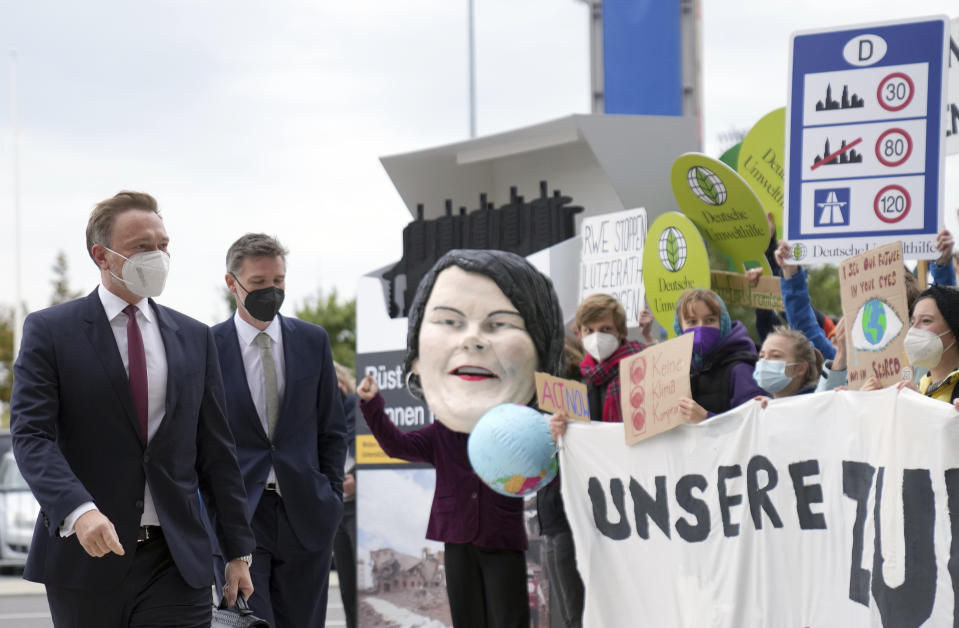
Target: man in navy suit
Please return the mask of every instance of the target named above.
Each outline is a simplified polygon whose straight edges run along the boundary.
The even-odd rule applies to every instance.
[[[246,234],[235,242],[227,252],[225,282],[238,303],[234,317],[213,327],[225,387],[229,419],[246,488],[248,513],[257,542],[251,572],[257,595],[250,601],[253,611],[276,628],[307,628],[324,626],[333,538],[342,515],[342,486],[346,449],[344,417],[328,337],[323,327],[278,315],[285,291],[285,249],[274,238],[261,234]]]
[[[14,450],[20,469],[42,507],[23,577],[44,583],[56,628],[89,628],[93,626],[156,626],[210,628],[211,617],[212,548],[202,520],[198,490],[218,518],[217,537],[228,559],[225,578],[233,593],[253,594],[248,565],[255,543],[245,516],[245,493],[224,408],[223,390],[212,334],[207,326],[152,301],[164,288],[169,263],[168,238],[152,196],[136,192],[122,192],[96,205],[87,224],[87,250],[101,272],[101,285],[86,297],[30,314],[25,321],[20,352],[15,365],[10,419]]]

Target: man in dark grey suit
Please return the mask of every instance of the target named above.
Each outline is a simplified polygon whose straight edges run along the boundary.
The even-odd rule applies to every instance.
[[[225,385],[229,422],[236,441],[256,544],[251,574],[258,594],[250,603],[256,615],[269,621],[274,628],[319,628],[324,627],[333,539],[342,515],[343,474],[346,450],[344,417],[332,359],[329,339],[323,327],[277,314],[285,295],[286,251],[274,238],[261,234],[247,234],[236,241],[227,252],[225,283],[236,298],[237,311],[231,319],[212,327]]]

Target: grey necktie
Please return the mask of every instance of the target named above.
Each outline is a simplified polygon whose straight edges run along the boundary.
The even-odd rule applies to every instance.
[[[271,346],[271,338],[264,332],[260,332],[256,337],[256,342],[260,348],[261,358],[265,379],[266,407],[268,434],[272,441],[279,410],[279,402],[277,372]]]

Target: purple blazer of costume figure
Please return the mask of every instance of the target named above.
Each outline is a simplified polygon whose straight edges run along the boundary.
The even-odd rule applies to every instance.
[[[472,470],[467,455],[468,434],[455,432],[438,422],[418,430],[404,433],[394,426],[384,412],[384,398],[378,394],[368,401],[361,402],[360,406],[370,430],[385,453],[392,457],[432,464],[436,470],[436,483],[426,536],[430,540],[453,543],[471,543],[484,548],[523,550],[527,549],[527,538],[523,523],[523,500],[500,495],[487,487]]]

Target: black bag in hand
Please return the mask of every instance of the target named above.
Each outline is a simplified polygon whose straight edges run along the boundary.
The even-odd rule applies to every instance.
[[[212,621],[211,628],[271,628],[269,623],[255,616],[242,595],[238,595],[236,605],[231,607],[226,607],[225,597],[221,598],[220,607],[214,607],[212,613]]]

